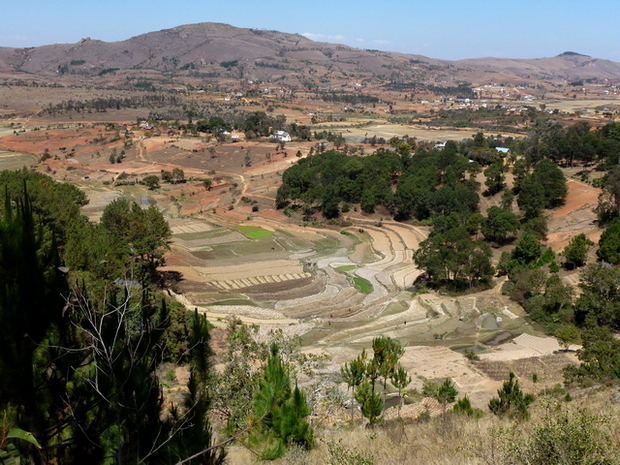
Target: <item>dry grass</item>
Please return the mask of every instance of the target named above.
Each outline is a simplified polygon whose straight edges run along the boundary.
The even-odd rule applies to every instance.
[[[327,444],[334,443],[346,451],[355,452],[371,460],[376,465],[502,465],[513,462],[515,451],[511,447],[530,436],[544,414],[551,406],[555,407],[559,401],[548,397],[540,397],[531,409],[531,420],[523,422],[497,418],[487,412],[480,420],[449,414],[444,418],[436,417],[427,422],[393,420],[373,429],[369,429],[362,425],[315,430],[316,447],[308,452],[292,449],[284,458],[270,463],[277,465],[319,465],[347,463],[354,465],[362,462],[333,462]],[[562,403],[562,408],[572,413],[587,405],[590,412],[610,420],[603,430],[610,436],[612,457],[617,455],[620,443],[620,422],[614,421],[620,413],[617,388],[590,391],[569,403]],[[246,465],[257,462],[256,456],[242,446],[236,445],[229,449],[228,465]]]

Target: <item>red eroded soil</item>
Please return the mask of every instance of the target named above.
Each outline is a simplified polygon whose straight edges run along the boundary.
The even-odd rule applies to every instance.
[[[602,190],[576,180],[568,179],[567,184],[569,191],[564,206],[555,212],[552,218],[560,218],[569,214],[577,210],[581,210],[584,206],[589,207],[595,207],[598,201],[598,197],[602,191]]]
[[[286,220],[287,220],[287,216],[285,214],[280,211],[273,209],[268,209],[259,214],[260,217],[271,220],[276,221],[282,222]]]
[[[71,151],[74,147],[78,153],[81,148],[85,148],[94,139],[108,136],[110,133],[104,131],[103,128],[77,128],[72,130],[63,129],[59,130],[56,129],[32,131],[15,135],[9,135],[0,139],[0,149],[37,154],[41,154],[46,148],[54,154],[64,147],[66,152]]]
[[[568,195],[564,205],[553,213],[548,223],[549,229],[548,240],[547,245],[552,247],[555,252],[560,252],[567,245],[571,238],[579,234],[583,233],[596,243],[600,237],[601,231],[598,227],[595,222],[597,218],[593,210],[598,205],[598,197],[602,191],[599,189],[575,180],[570,179],[567,181],[568,191]]]

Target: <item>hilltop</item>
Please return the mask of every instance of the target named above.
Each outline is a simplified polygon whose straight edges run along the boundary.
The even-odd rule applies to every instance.
[[[573,81],[582,79],[599,80],[620,78],[620,63],[571,52],[566,52],[554,57],[531,59],[481,58],[453,61],[399,53],[359,49],[347,46],[313,41],[301,35],[255,29],[239,28],[219,23],[198,23],[143,34],[118,42],[107,42],[85,38],[74,44],[57,44],[26,48],[0,48],[0,72],[6,77],[34,77],[77,83],[88,81],[111,83],[121,81],[120,77],[167,81],[172,84],[206,81],[211,83],[232,80],[275,82],[283,84],[334,88],[353,81],[381,82],[411,88],[421,84],[453,85],[463,82],[529,82],[539,80]]]

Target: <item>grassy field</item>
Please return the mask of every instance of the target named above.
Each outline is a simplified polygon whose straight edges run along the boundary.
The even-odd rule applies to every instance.
[[[265,237],[269,237],[273,235],[272,231],[265,230],[261,228],[252,226],[245,226],[239,225],[234,228],[243,234],[248,238],[253,239]]]
[[[0,170],[14,170],[23,168],[25,166],[31,166],[37,163],[36,156],[29,154],[25,154],[14,152],[4,151],[0,151]]]
[[[366,294],[370,294],[372,291],[372,286],[370,282],[362,278],[358,277],[353,277],[355,278],[352,278],[354,283],[362,293]]]
[[[345,272],[350,271],[358,267],[356,266],[358,265],[344,265],[346,266],[341,266],[336,268],[337,271],[341,272]]]

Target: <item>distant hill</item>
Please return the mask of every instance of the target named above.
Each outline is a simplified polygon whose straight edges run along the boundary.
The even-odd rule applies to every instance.
[[[237,28],[226,24],[214,23],[199,23],[144,34],[122,41],[110,43],[86,38],[75,44],[58,44],[27,48],[0,48],[0,73],[12,75],[25,73],[47,79],[77,80],[84,79],[109,79],[120,74],[148,78],[166,77],[221,80],[240,79],[335,87],[350,80],[380,79],[397,87],[431,82],[437,85],[451,85],[465,81],[471,82],[498,77],[511,80],[546,79],[620,79],[620,63],[593,58],[573,52],[566,52],[552,58],[524,59],[481,58],[454,61],[434,59],[423,56],[361,49],[340,45],[312,41],[304,36],[273,31]]]
[[[533,59],[514,59],[486,58],[462,60],[456,61],[457,66],[468,66],[483,70],[513,74],[517,76],[541,79],[549,78],[553,79],[562,78],[571,80],[578,79],[620,79],[620,63],[602,59],[598,59],[585,55],[573,52],[565,52],[554,57]]]

